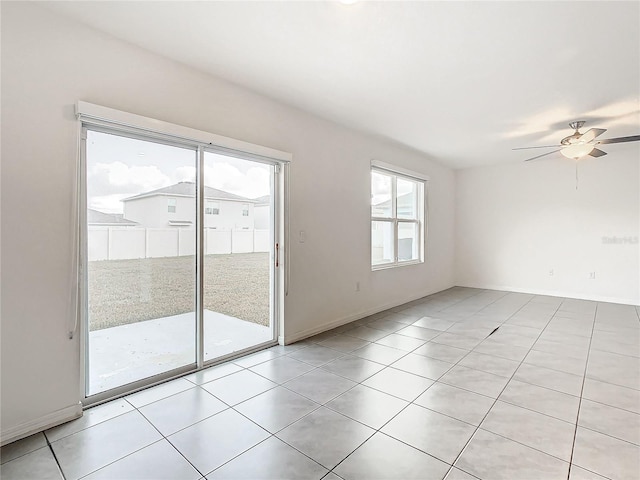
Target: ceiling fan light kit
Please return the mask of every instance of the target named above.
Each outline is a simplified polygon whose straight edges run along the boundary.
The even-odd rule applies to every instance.
[[[569,124],[570,128],[574,129],[574,133],[562,139],[559,145],[551,145],[536,147],[520,147],[513,150],[540,148],[556,148],[556,150],[540,155],[526,159],[525,161],[529,161],[541,158],[554,153],[559,152],[565,157],[577,160],[586,156],[601,157],[607,154],[607,153],[595,147],[601,144],[607,144],[640,141],[640,135],[597,140],[595,139],[607,131],[605,129],[597,128],[593,128],[582,134],[578,130],[584,126],[585,121],[574,121]]]
[[[573,144],[561,149],[560,152],[562,155],[568,158],[576,159],[576,160],[580,158],[590,154],[596,146],[594,144],[584,143],[576,143],[578,144]]]

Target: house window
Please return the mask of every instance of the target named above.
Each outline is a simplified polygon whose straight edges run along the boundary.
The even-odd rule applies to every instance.
[[[219,215],[220,210],[220,206],[218,202],[207,201],[207,203],[205,209],[205,214],[210,215]]]
[[[423,261],[424,241],[424,219],[425,215],[424,200],[425,180],[391,170],[372,167],[371,172],[371,259],[372,269],[377,269],[419,263]]]
[[[168,199],[168,213],[176,213],[177,200],[173,198],[169,198],[171,199]]]
[[[243,204],[242,211],[242,216],[249,216],[249,205],[247,204]]]

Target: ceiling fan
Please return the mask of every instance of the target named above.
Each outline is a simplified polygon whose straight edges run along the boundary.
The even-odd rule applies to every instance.
[[[570,127],[575,130],[573,134],[566,137],[561,140],[559,145],[538,146],[514,148],[513,150],[519,150],[541,148],[557,148],[559,149],[524,160],[531,161],[554,153],[559,152],[566,157],[576,160],[587,155],[594,157],[600,157],[606,155],[607,153],[597,148],[598,145],[605,144],[640,141],[640,135],[597,140],[595,139],[607,131],[606,129],[592,128],[582,134],[578,130],[584,126],[585,121],[576,121],[569,124]]]

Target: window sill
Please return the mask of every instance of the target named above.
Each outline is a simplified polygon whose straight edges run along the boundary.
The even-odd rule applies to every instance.
[[[411,261],[399,262],[372,266],[371,269],[373,271],[393,269],[394,268],[408,266],[423,264],[425,262],[422,260],[413,260]]]

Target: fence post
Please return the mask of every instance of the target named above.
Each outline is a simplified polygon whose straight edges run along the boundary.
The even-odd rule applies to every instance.
[[[107,260],[111,260],[111,227],[107,227],[107,256],[106,254]]]

